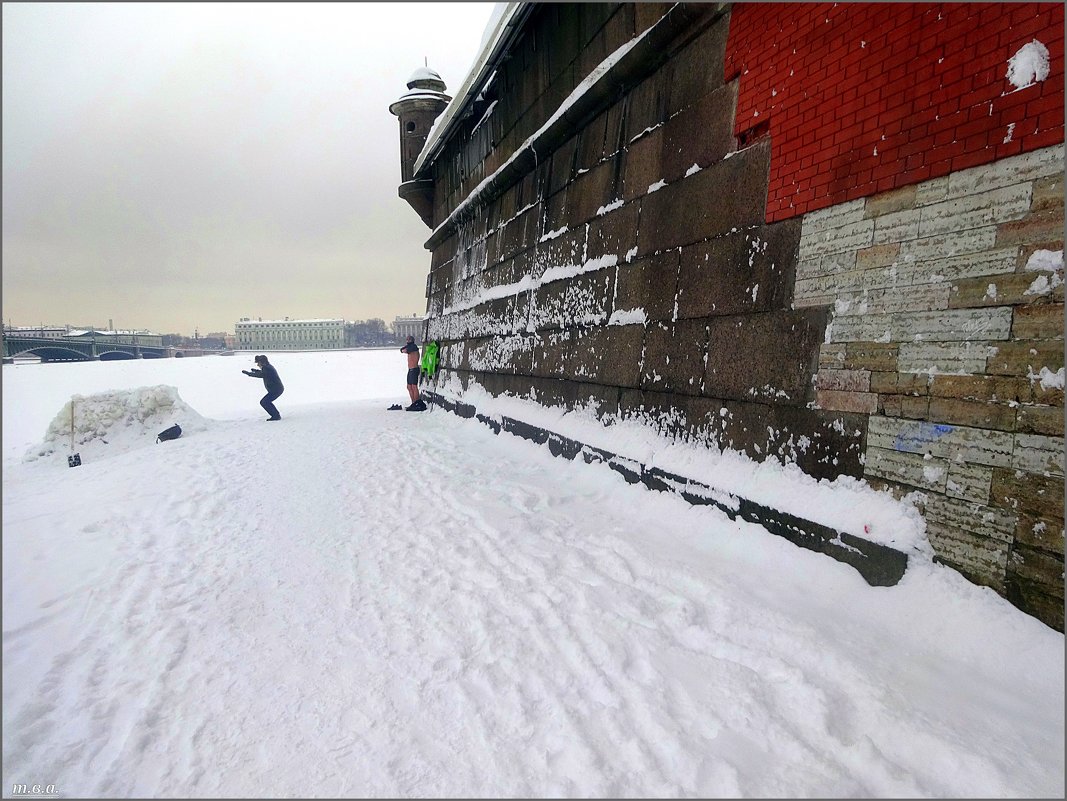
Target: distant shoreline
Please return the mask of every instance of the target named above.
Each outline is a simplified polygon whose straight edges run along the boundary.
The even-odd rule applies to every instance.
[[[240,350],[210,350],[184,356],[167,357],[166,361],[172,358],[199,358],[203,356],[219,356],[252,355],[259,353],[266,353],[272,356],[283,354],[326,353],[390,350],[399,347],[399,343],[391,345],[322,349],[278,350],[248,349]],[[69,364],[93,361],[110,361],[121,362],[134,361],[134,359],[113,359],[81,360],[77,359],[45,362],[38,357],[28,356],[15,356],[3,361],[3,366],[20,366],[42,364]]]

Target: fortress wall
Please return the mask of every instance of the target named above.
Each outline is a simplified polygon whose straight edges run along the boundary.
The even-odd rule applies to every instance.
[[[954,24],[936,26],[927,15],[932,6],[841,4],[545,4],[537,7],[507,61],[432,166],[435,185],[431,272],[427,284],[428,336],[442,341],[441,375],[549,405],[589,406],[603,419],[636,418],[663,433],[765,459],[796,463],[812,477],[864,479],[899,496],[922,491],[929,536],[940,558],[1061,630],[1063,625],[1063,130],[1062,7],[1049,4],[939,6]],[[939,75],[935,100],[912,95],[898,131],[882,139],[888,115],[899,113],[888,93],[874,113],[843,133],[821,119],[796,135],[790,120],[814,107],[826,118],[861,114],[844,106],[855,98],[833,90],[843,76],[878,93],[903,81],[898,64],[926,65],[918,73]],[[1006,60],[1038,37],[1051,53],[1051,77],[1019,90],[1005,80]],[[984,145],[968,137],[962,152],[937,150],[943,132],[925,117],[958,101],[952,130],[975,137],[977,107],[988,110],[980,131]],[[970,79],[945,84],[944,65],[960,66],[957,35],[974,18],[996,34],[980,38],[967,27],[966,63],[976,65]],[[809,58],[819,47],[838,60],[815,69]],[[784,90],[780,78],[795,49],[796,70]],[[808,30],[789,26],[790,14],[806,16]],[[879,146],[877,166],[858,156]],[[1058,128],[1046,114],[1058,102]],[[920,34],[896,38],[900,26]]]

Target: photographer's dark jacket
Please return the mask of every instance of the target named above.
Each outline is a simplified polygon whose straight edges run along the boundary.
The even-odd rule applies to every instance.
[[[254,368],[246,373],[253,377],[262,377],[266,390],[271,393],[276,393],[280,394],[284,389],[282,382],[274,366],[268,363],[260,369]]]

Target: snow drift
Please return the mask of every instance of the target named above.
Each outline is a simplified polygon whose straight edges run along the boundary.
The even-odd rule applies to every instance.
[[[23,461],[65,462],[68,451],[82,453],[84,457],[100,457],[124,453],[137,448],[155,444],[158,433],[176,423],[180,425],[184,436],[193,432],[206,430],[210,422],[185,403],[174,386],[158,385],[127,390],[103,392],[86,396],[75,395],[62,407],[48,426],[42,442],[28,451]]]

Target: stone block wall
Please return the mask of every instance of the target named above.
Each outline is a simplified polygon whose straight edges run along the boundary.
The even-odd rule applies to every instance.
[[[794,298],[796,307],[833,308],[822,349],[815,393],[817,408],[870,414],[862,474],[871,483],[899,494],[921,493],[929,538],[940,559],[1062,629],[1064,598],[1064,425],[1063,148],[1055,146],[808,214],[803,217]]]
[[[732,133],[737,84],[723,82],[721,67],[730,18],[724,9],[706,6],[704,28],[687,28],[674,38],[669,59],[659,49],[644,55],[629,92],[620,92],[524,176],[463,221],[435,248],[430,284],[428,336],[443,342],[442,370],[490,388],[555,404],[593,403],[602,415],[641,419],[660,430],[714,446],[739,449],[754,457],[796,461],[819,478],[861,474],[862,430],[855,415],[814,408],[814,375],[827,318],[826,309],[792,309],[792,289],[800,229],[799,220],[769,225],[764,221],[771,147],[768,139],[738,151]],[[610,25],[605,57],[634,38],[627,27]],[[620,5],[618,12],[625,20],[635,8]]]
[[[791,158],[789,139],[772,124],[752,129],[736,117],[747,77],[723,69],[752,6],[708,4],[537,4],[512,52],[473,102],[467,119],[430,166],[436,188],[426,337],[441,341],[440,377],[551,405],[590,408],[603,419],[636,419],[670,437],[795,464],[817,479],[851,475],[901,496],[920,492],[930,538],[939,558],[1061,630],[1063,626],[1063,148],[1035,140],[1006,157],[988,147],[977,166],[870,186],[842,203],[823,192],[803,214],[781,217],[781,160]],[[832,15],[865,14],[867,4],[839,4]],[[833,79],[826,70],[807,88]]]

